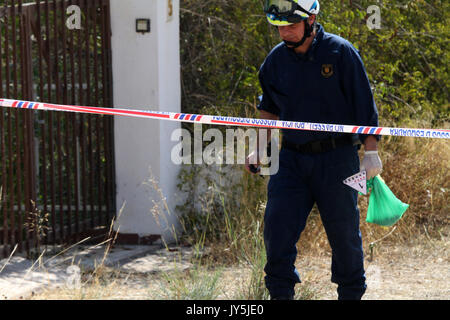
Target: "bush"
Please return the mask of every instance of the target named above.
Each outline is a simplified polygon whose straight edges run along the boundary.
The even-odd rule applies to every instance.
[[[323,1],[318,20],[328,32],[337,34],[349,40],[359,49],[366,67],[380,114],[380,126],[394,126],[446,127],[449,121],[449,54],[448,31],[450,3],[445,1],[420,1],[375,2],[371,1]],[[262,12],[262,1],[211,1],[187,0],[181,2],[182,107],[184,112],[251,117],[257,117],[257,98],[261,93],[257,72],[266,55],[280,40],[276,29],[268,24]],[[380,146],[384,167],[383,178],[397,197],[410,205],[392,239],[407,239],[422,231],[425,225],[439,234],[448,223],[447,215],[449,211],[446,194],[450,191],[448,181],[449,146],[446,141],[389,137],[383,137]],[[262,220],[267,178],[263,180],[244,174],[242,180],[235,185],[218,190],[212,179],[209,184],[214,192],[209,195],[217,201],[208,202],[204,210],[197,210],[192,203],[200,199],[193,190],[197,184],[194,172],[199,169],[192,166],[183,171],[181,182],[193,195],[183,207],[184,223],[190,243],[214,244],[214,259],[230,259],[238,262],[245,247],[255,236],[254,222]],[[302,238],[312,240],[303,242],[304,249],[327,246],[327,241],[316,210],[313,210]],[[373,240],[386,233],[385,229],[364,223],[368,200],[361,196],[360,203],[363,236]],[[380,5],[381,12],[381,29],[370,30],[367,26],[369,15],[366,10],[372,4]]]

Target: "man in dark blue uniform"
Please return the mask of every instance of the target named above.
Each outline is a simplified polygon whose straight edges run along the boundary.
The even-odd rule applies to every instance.
[[[361,168],[366,171],[368,179],[380,173],[383,167],[377,152],[378,136],[364,135],[355,136],[347,134],[282,129],[283,138],[278,172],[271,176],[268,186],[268,199],[264,220],[264,236],[267,258],[265,283],[272,299],[293,299],[295,284],[300,282],[300,276],[294,265],[297,254],[296,244],[305,226],[308,215],[316,202],[332,250],[331,281],[338,284],[338,299],[361,299],[366,289],[362,242],[359,226],[360,217],[357,205],[357,191],[343,184],[343,180],[361,171],[356,140],[363,144],[365,152]],[[315,21],[319,10],[319,2],[314,0],[267,0],[265,7],[268,21],[277,27],[283,41],[271,51],[260,68],[259,77],[263,93],[258,109],[262,118],[306,122],[368,126],[378,126],[378,114],[364,66],[358,51],[346,40],[336,35],[326,33],[321,25]],[[254,173],[259,161],[253,169],[249,159],[258,154],[256,150],[247,160],[246,169]]]

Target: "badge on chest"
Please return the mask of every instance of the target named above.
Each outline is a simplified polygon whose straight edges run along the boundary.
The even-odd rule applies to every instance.
[[[321,70],[321,72],[322,76],[326,78],[330,78],[333,74],[334,73],[333,69],[333,65],[331,64],[323,64]]]

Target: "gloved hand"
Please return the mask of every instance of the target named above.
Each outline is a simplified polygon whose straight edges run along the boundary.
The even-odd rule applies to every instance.
[[[382,163],[377,151],[365,151],[364,156],[361,167],[361,171],[366,171],[366,178],[367,180],[372,178],[378,175],[382,172]]]

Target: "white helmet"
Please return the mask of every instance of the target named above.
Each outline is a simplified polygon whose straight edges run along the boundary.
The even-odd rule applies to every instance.
[[[315,0],[265,0],[264,9],[268,20],[272,25],[279,26],[291,25],[291,24],[299,22],[306,19],[311,15],[318,15],[320,8],[319,1]]]

